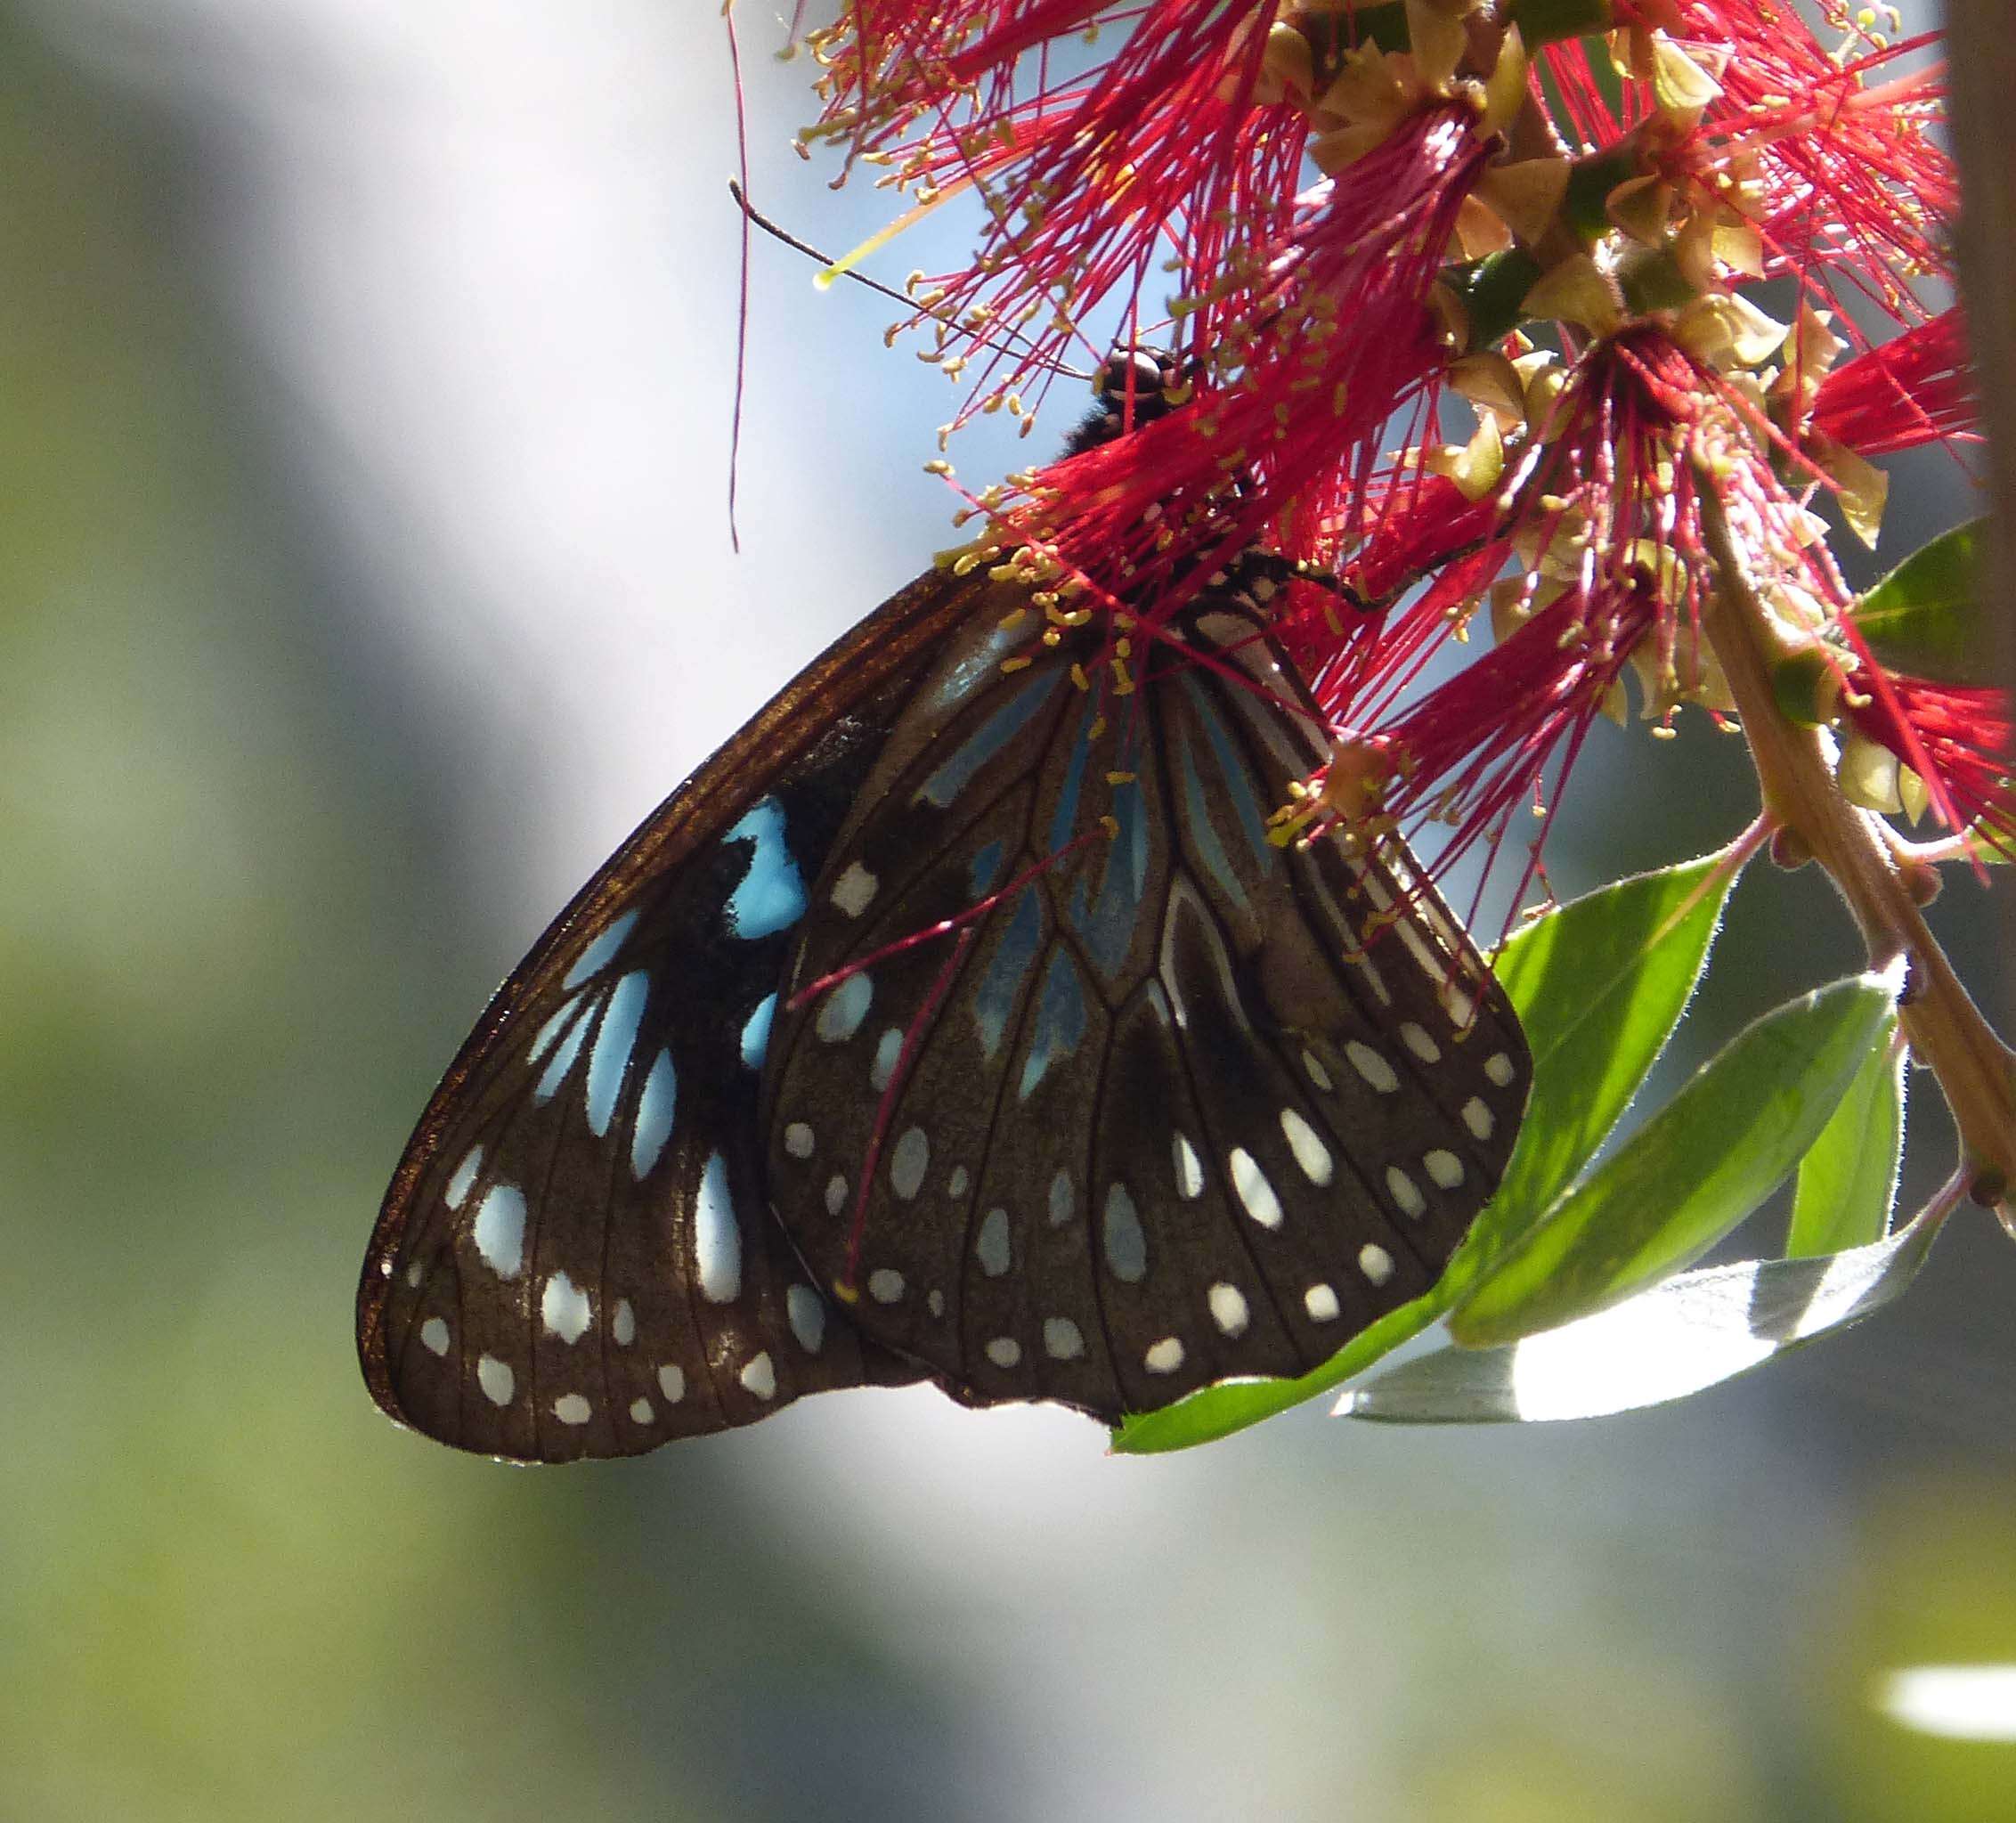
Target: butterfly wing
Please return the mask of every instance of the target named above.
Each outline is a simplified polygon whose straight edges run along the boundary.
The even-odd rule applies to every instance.
[[[1517,1022],[1489,973],[1398,842],[1362,855],[1331,835],[1298,850],[1269,842],[1265,818],[1326,755],[1319,713],[1246,598],[1221,590],[1178,619],[1174,649],[1132,668],[1089,630],[1045,647],[1029,631],[971,623],[952,641],[890,738],[813,893],[786,998],[828,982],[779,1021],[764,1086],[772,1200],[809,1266],[878,1341],[926,1363],[972,1403],[1057,1398],[1112,1421],[1227,1376],[1300,1373],[1433,1282],[1501,1176],[1524,1103],[1531,1067]],[[931,941],[903,943],[939,920],[955,927]]]
[[[446,1443],[498,1456],[541,1461],[637,1453],[675,1437],[755,1420],[807,1391],[921,1377],[834,1316],[765,1207],[757,1098],[774,1001],[813,879],[923,666],[988,592],[986,583],[933,571],[891,600],[812,664],[648,818],[562,914],[499,992],[433,1097],[400,1163],[374,1231],[357,1299],[359,1355],[374,1398],[389,1415]]]

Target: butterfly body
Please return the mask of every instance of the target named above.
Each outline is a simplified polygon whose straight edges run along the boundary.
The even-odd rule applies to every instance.
[[[649,818],[582,891],[500,991],[429,1104],[386,1195],[358,1293],[359,1349],[372,1395],[392,1416],[455,1445],[528,1461],[624,1454],[764,1417],[806,1392],[930,1378],[968,1404],[1053,1399],[1111,1421],[1230,1375],[1300,1373],[1434,1281],[1504,1169],[1531,1076],[1523,1038],[1492,977],[1398,842],[1275,843],[1268,817],[1327,755],[1323,720],[1267,630],[1278,563],[1256,556],[1130,635],[1106,617],[1045,614],[1013,566],[932,569],[817,659]]]

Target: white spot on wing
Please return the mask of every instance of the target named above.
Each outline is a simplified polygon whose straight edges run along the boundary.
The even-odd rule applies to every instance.
[[[1084,1339],[1077,1324],[1069,1317],[1052,1317],[1045,1320],[1043,1330],[1045,1351],[1053,1359],[1061,1361],[1078,1358],[1084,1352]]]
[[[1360,1268],[1369,1282],[1375,1286],[1384,1286],[1394,1273],[1394,1262],[1391,1255],[1377,1245],[1368,1244],[1361,1249],[1358,1257]]]
[[[1454,1153],[1443,1149],[1435,1149],[1424,1155],[1422,1164],[1433,1182],[1444,1190],[1454,1190],[1464,1182],[1465,1173],[1461,1160]]]
[[[1101,1229],[1103,1250],[1108,1266],[1115,1277],[1128,1284],[1139,1283],[1145,1275],[1148,1265],[1146,1239],[1135,1203],[1125,1184],[1118,1181],[1110,1184],[1105,1200]]]
[[[684,1397],[685,1379],[682,1369],[674,1363],[659,1367],[657,1379],[663,1394],[669,1403],[677,1404]]]
[[[437,1357],[445,1355],[449,1346],[451,1335],[444,1319],[435,1316],[426,1320],[421,1326],[419,1335],[423,1346]]]
[[[923,1128],[915,1126],[906,1129],[899,1137],[893,1150],[890,1168],[890,1186],[896,1197],[904,1201],[914,1200],[921,1188],[929,1168],[930,1142]]]
[[[590,1301],[586,1294],[575,1286],[567,1274],[560,1272],[549,1275],[543,1290],[541,1307],[542,1322],[547,1331],[568,1344],[576,1343],[588,1328],[591,1320]]]
[[[554,1414],[563,1423],[576,1427],[587,1424],[592,1415],[592,1408],[589,1401],[580,1393],[567,1393],[556,1397],[553,1406]]]
[[[1461,1118],[1467,1130],[1479,1141],[1489,1140],[1495,1124],[1491,1111],[1479,1097],[1473,1096],[1466,1102],[1460,1111]]]
[[[1424,973],[1438,983],[1438,994],[1441,990],[1449,969],[1449,960],[1433,948],[1411,918],[1402,917],[1394,927]]]
[[[1234,1147],[1229,1154],[1228,1162],[1234,1189],[1249,1216],[1265,1228],[1277,1229],[1282,1225],[1283,1212],[1273,1188],[1253,1157],[1243,1148]]]
[[[986,1344],[985,1352],[989,1361],[996,1367],[1004,1370],[1014,1368],[1020,1362],[1021,1351],[1019,1342],[1012,1337],[996,1337]]]
[[[1048,1198],[1048,1217],[1051,1226],[1061,1226],[1071,1218],[1075,1205],[1075,1194],[1071,1180],[1068,1172],[1060,1169],[1053,1177]]]
[[[477,1364],[477,1379],[480,1388],[490,1402],[500,1407],[508,1405],[515,1395],[516,1376],[509,1364],[488,1354],[480,1355]]]
[[[825,1320],[825,1309],[823,1300],[806,1284],[793,1284],[786,1291],[786,1306],[789,1323],[794,1336],[808,1354],[817,1354],[822,1347]]]
[[[1333,1081],[1321,1062],[1311,1051],[1305,1048],[1301,1054],[1305,1070],[1313,1083],[1321,1091],[1329,1092],[1334,1088]]]
[[[634,1342],[637,1331],[634,1308],[628,1298],[619,1298],[614,1307],[612,1321],[612,1336],[617,1346],[627,1347]]]
[[[891,1305],[900,1300],[905,1292],[906,1282],[900,1272],[887,1267],[877,1269],[869,1275],[867,1285],[870,1297],[879,1304]]]
[[[1484,1067],[1488,1079],[1496,1086],[1508,1086],[1514,1079],[1516,1073],[1515,1067],[1508,1054],[1503,1052],[1495,1053],[1487,1059]]]
[[[1386,1176],[1386,1185],[1394,1203],[1409,1217],[1419,1217],[1426,1210],[1426,1200],[1421,1192],[1410,1176],[1397,1166],[1388,1167]]]
[[[1204,1186],[1204,1176],[1200,1159],[1191,1141],[1180,1131],[1174,1135],[1172,1151],[1176,1186],[1179,1195],[1185,1200],[1193,1200],[1200,1194]]]
[[[783,1136],[784,1149],[788,1155],[798,1160],[810,1159],[815,1148],[815,1137],[812,1127],[803,1122],[792,1122],[785,1127]]]
[[[776,1379],[774,1365],[767,1350],[752,1357],[741,1371],[737,1378],[744,1388],[758,1399],[768,1401],[774,1397],[776,1390]]]
[[[825,1205],[829,1215],[837,1216],[844,1206],[848,1192],[847,1179],[842,1176],[836,1174],[828,1180],[825,1193]]]
[[[472,1239],[483,1261],[501,1279],[516,1278],[523,1266],[523,1248],[526,1206],[523,1192],[512,1185],[500,1183],[493,1184],[483,1198],[472,1230]]]
[[[829,992],[822,1003],[815,1020],[815,1031],[820,1039],[832,1044],[850,1038],[859,1028],[869,1009],[873,997],[873,981],[866,971],[855,973]]]
[[[1250,1320],[1249,1307],[1244,1296],[1234,1285],[1221,1282],[1211,1286],[1207,1294],[1207,1303],[1214,1322],[1222,1333],[1229,1337],[1238,1337],[1248,1329]]]
[[[1417,1022],[1410,1021],[1402,1022],[1398,1029],[1399,1035],[1408,1048],[1424,1062],[1432,1064],[1439,1061],[1442,1054],[1439,1046],[1431,1036]]]
[[[629,1414],[632,1420],[641,1425],[651,1423],[654,1416],[654,1409],[647,1399],[641,1396],[632,1402],[628,1409]]]
[[[835,882],[830,895],[831,904],[849,918],[858,917],[872,901],[879,884],[875,875],[857,860],[850,863]]]
[[[1340,1305],[1334,1289],[1329,1283],[1320,1282],[1310,1286],[1305,1293],[1304,1301],[1305,1309],[1311,1320],[1320,1323],[1335,1320],[1340,1314]]]
[[[1280,1125],[1297,1165],[1312,1184],[1319,1187],[1327,1186],[1331,1181],[1334,1167],[1331,1154],[1321,1137],[1298,1111],[1289,1107],[1280,1111]]]
[[[1400,1079],[1388,1060],[1373,1047],[1355,1039],[1347,1042],[1345,1048],[1347,1058],[1362,1078],[1378,1094],[1392,1094],[1400,1087]]]
[[[901,1054],[904,1034],[899,1028],[890,1027],[884,1031],[880,1039],[871,1066],[869,1078],[871,1089],[877,1094],[887,1088],[893,1077]]]
[[[695,1253],[700,1289],[708,1301],[719,1304],[733,1301],[741,1290],[741,1236],[737,1216],[730,1198],[724,1160],[718,1152],[710,1156],[703,1169],[695,1200],[694,1214]]]
[[[1009,1219],[1005,1208],[996,1207],[988,1212],[982,1220],[975,1240],[975,1254],[983,1273],[990,1278],[999,1278],[1008,1272],[1012,1264],[1012,1247]]]
[[[1145,1352],[1142,1363],[1150,1372],[1159,1374],[1173,1373],[1180,1368],[1184,1358],[1184,1351],[1180,1339],[1175,1337],[1167,1337],[1151,1345]]]

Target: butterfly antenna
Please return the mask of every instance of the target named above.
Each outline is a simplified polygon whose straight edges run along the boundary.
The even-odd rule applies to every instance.
[[[764,216],[752,205],[741,183],[730,178],[728,190],[748,222],[797,252],[832,270],[835,260]],[[841,274],[898,304],[907,311],[958,330],[957,320],[922,305],[909,295],[851,268],[845,268]],[[1023,353],[1041,354],[1035,344],[1009,331],[1016,346],[977,336],[976,341],[1012,358]],[[1053,374],[1088,382],[1094,377],[1060,362],[1045,361],[1045,365]]]

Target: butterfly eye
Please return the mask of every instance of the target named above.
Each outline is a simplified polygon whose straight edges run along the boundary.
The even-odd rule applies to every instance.
[[[1175,357],[1167,352],[1141,344],[1116,349],[1103,362],[1094,383],[1097,395],[1110,402],[1158,395],[1168,383],[1175,366]]]

